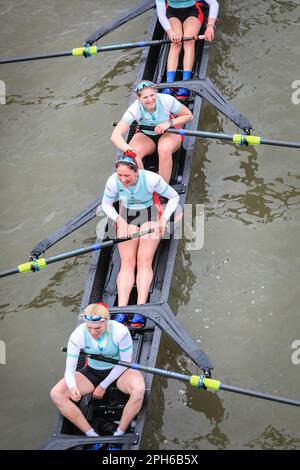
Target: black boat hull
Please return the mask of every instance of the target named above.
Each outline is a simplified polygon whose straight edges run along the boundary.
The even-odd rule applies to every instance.
[[[186,345],[185,349],[188,354],[200,368],[208,372],[212,367],[210,361],[187,334],[183,335],[170,309],[167,304],[172,280],[179,240],[174,235],[171,230],[170,238],[162,241],[155,256],[153,267],[154,275],[147,306],[139,307],[134,306],[136,299],[136,293],[134,288],[131,296],[130,305],[125,311],[131,313],[138,311],[143,314],[149,312],[145,328],[132,332],[134,343],[134,361],[151,367],[155,367],[158,354],[162,331],[165,327],[177,342]],[[106,302],[113,311],[117,311],[117,294],[116,281],[120,263],[117,247],[96,252],[93,255],[85,287],[81,308],[93,302],[102,301]],[[103,421],[119,420],[127,397],[116,389],[108,390],[103,399],[99,401],[94,400],[89,397],[84,398],[80,405],[86,416],[97,429]],[[181,188],[180,205],[183,210],[191,171],[195,142],[195,137],[186,137],[181,148],[174,156],[173,170],[171,184]],[[147,79],[159,83],[164,82],[168,47],[164,45],[160,47],[152,47],[143,50],[137,73],[136,81]],[[122,446],[123,450],[136,450],[140,448],[153,379],[152,374],[145,374],[146,392],[143,407],[132,426],[134,438],[125,438]],[[51,449],[59,448],[59,439],[64,436],[64,443],[67,436],[74,436],[74,447],[70,438],[70,447],[83,448],[75,443],[75,437],[82,435],[68,420],[59,415],[57,419],[54,432],[57,442],[57,447],[51,440]],[[209,44],[202,41],[197,43],[196,59],[194,73],[194,78],[205,78],[207,73]],[[193,114],[193,120],[185,127],[189,129],[197,129],[201,111],[202,99],[199,95],[193,93],[187,104]],[[164,32],[157,20],[156,10],[150,21],[147,40],[164,38]],[[157,171],[157,155],[144,159],[145,168]],[[177,326],[177,331],[172,331],[172,325]],[[106,230],[106,221],[103,221],[103,230]],[[132,128],[128,135],[129,139],[133,132]],[[43,448],[49,448],[49,442]],[[160,323],[160,317],[165,321]]]

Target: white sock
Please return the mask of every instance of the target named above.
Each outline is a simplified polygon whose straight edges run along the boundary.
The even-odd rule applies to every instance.
[[[85,435],[89,437],[96,437],[100,435],[98,434],[97,434],[93,428],[90,428],[86,433],[85,431]]]
[[[124,432],[126,431],[123,431],[118,427],[116,431],[114,432],[114,436],[121,436],[126,433]]]

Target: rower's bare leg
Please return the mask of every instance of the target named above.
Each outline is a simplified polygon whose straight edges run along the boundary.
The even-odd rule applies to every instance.
[[[130,395],[128,400],[124,408],[121,419],[119,425],[119,429],[125,432],[129,427],[131,422],[135,417],[141,409],[144,397],[145,389],[145,383],[142,375],[139,371],[135,371],[127,369],[120,377],[117,381],[117,388],[126,394]]]
[[[133,149],[135,149],[139,157],[142,159],[146,156],[150,155],[154,153],[156,149],[155,143],[153,142],[151,138],[141,132],[137,132],[130,141],[129,144]],[[143,163],[139,164],[139,168],[143,169]]]
[[[192,71],[194,63],[195,57],[195,41],[185,41],[183,44],[184,49],[183,68],[186,71]],[[200,31],[201,25],[199,21],[196,17],[188,17],[183,24],[184,37],[192,37],[198,35]]]
[[[149,234],[144,236],[140,238],[140,242],[137,257],[137,275],[136,280],[138,296],[137,300],[137,304],[143,304],[147,303],[149,291],[153,277],[153,273],[152,264],[154,256],[160,241],[160,238],[153,239],[153,234]],[[141,230],[147,230],[151,227],[155,227],[155,222],[149,222],[142,225]]]
[[[166,133],[160,138],[158,144],[159,166],[159,173],[164,179],[168,184],[171,177],[173,163],[172,156],[175,151],[178,150],[181,144],[181,138],[179,135],[171,134]]]
[[[57,407],[63,416],[67,418],[71,422],[85,434],[91,427],[90,423],[86,419],[78,407],[71,399],[71,395],[64,378],[63,378],[53,387],[50,393],[51,398],[54,403]],[[92,393],[95,387],[93,385],[84,375],[79,372],[76,372],[76,383],[82,397],[85,395]]]
[[[178,66],[179,58],[182,47],[182,43],[179,44],[173,43],[170,46],[170,47],[167,64],[167,71],[176,71]],[[183,26],[180,20],[179,19],[174,17],[169,19],[170,24],[174,32],[178,35],[183,35]]]
[[[118,244],[118,248],[120,256],[121,262],[121,267],[117,278],[118,300],[118,306],[127,306],[129,301],[130,294],[134,284],[135,278],[135,272],[137,253],[139,243],[139,239],[129,241]]]

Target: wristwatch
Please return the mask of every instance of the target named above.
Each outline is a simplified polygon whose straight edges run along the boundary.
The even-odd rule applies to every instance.
[[[173,119],[169,119],[170,128],[171,127],[173,127],[174,123]]]

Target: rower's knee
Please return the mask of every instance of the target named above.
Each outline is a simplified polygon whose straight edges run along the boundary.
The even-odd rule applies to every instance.
[[[195,41],[185,41],[183,46],[184,50],[184,52],[193,50],[195,47]]]
[[[136,264],[135,259],[131,257],[131,258],[121,259],[121,268],[122,270],[126,270],[131,273],[132,272],[134,272]]]
[[[137,269],[148,267],[152,267],[153,256],[148,256],[145,254],[141,254],[143,255],[138,255],[137,264]]]
[[[158,150],[159,156],[160,161],[171,161],[172,159],[172,153],[169,149],[164,147],[160,147]]]
[[[182,48],[182,44],[181,43],[177,44],[179,43],[171,43],[170,50],[171,51],[175,54],[178,55],[180,54]]]
[[[62,393],[58,390],[57,386],[56,385],[51,389],[50,394],[50,396],[53,402],[56,406],[58,406],[62,403],[63,399],[64,398]]]
[[[142,403],[144,398],[145,390],[145,385],[146,384],[142,383],[136,386],[135,386],[130,395],[131,400],[136,404]]]

